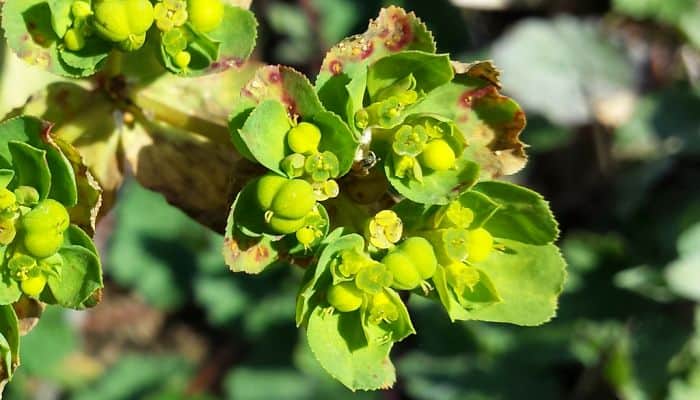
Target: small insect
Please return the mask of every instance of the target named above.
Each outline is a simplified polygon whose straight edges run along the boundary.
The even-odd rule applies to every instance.
[[[360,176],[365,176],[369,174],[369,170],[373,168],[380,160],[374,152],[370,148],[372,137],[372,132],[369,128],[364,130],[362,135],[360,138],[360,145],[358,148],[354,158],[354,162],[352,168],[354,174]]]

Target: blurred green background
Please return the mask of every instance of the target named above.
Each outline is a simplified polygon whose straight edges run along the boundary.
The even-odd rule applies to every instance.
[[[451,323],[438,306],[412,298],[409,306],[419,333],[396,346],[393,355],[400,379],[392,391],[352,394],[318,368],[294,322],[294,301],[301,270],[278,269],[253,277],[229,273],[220,256],[221,239],[167,204],[162,197],[130,183],[122,190],[117,208],[99,224],[97,240],[103,252],[107,287],[102,305],[85,313],[48,309],[39,325],[22,341],[22,366],[6,390],[6,399],[283,399],[673,399],[700,399],[700,74],[700,3],[696,0],[442,0],[388,1],[366,0],[255,0],[253,7],[262,25],[256,58],[265,62],[289,64],[314,76],[327,48],[345,36],[362,31],[382,5],[395,4],[415,11],[433,31],[441,50],[465,61],[491,57],[502,70],[503,89],[526,109],[529,122],[522,138],[529,144],[530,163],[515,179],[543,193],[549,199],[563,231],[560,243],[569,265],[569,276],[556,319],[543,327],[529,328],[470,322]],[[3,71],[27,69],[26,80],[0,86],[0,110],[3,114],[53,78],[35,72],[2,51]]]

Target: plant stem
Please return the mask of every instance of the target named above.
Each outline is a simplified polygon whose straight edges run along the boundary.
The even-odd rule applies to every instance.
[[[131,97],[135,105],[141,109],[144,115],[151,119],[166,123],[174,127],[194,133],[207,138],[214,143],[219,143],[229,145],[231,144],[230,135],[227,127],[223,125],[189,114],[183,111],[160,102],[153,98],[143,94],[143,92],[137,92]]]

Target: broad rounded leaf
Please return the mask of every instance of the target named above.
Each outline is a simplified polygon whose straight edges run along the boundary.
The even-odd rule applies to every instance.
[[[404,51],[381,58],[369,67],[367,77],[367,91],[371,100],[381,90],[410,75],[414,77],[416,81],[415,91],[427,93],[438,87],[451,81],[454,76],[454,72],[448,54],[433,54],[420,51]]]
[[[324,369],[331,375],[352,390],[373,390],[391,387],[396,380],[395,369],[388,356],[394,342],[380,343],[376,341],[368,342],[363,331],[359,313],[328,313],[323,309],[317,307],[311,312],[307,326],[307,336],[309,345],[314,355]]]
[[[63,258],[63,263],[59,277],[49,276],[48,283],[53,299],[60,305],[64,307],[78,309],[87,308],[90,304],[91,296],[99,289],[103,287],[102,280],[102,273],[99,258],[90,250],[81,246],[75,245],[63,246],[58,252]]]
[[[501,302],[470,311],[468,319],[485,321],[513,323],[517,325],[532,326],[543,324],[555,316],[557,305],[557,300],[562,291],[566,275],[566,264],[557,247],[553,245],[536,246],[502,239],[498,242],[506,247],[504,251],[496,251],[476,266],[487,274],[502,300]]]

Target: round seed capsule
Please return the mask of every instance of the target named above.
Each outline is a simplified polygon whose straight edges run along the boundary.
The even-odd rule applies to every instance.
[[[76,29],[70,27],[66,32],[63,38],[65,48],[71,51],[78,51],[84,48],[85,44],[85,40],[83,35]]]
[[[412,261],[413,265],[418,272],[422,280],[430,279],[434,274],[436,270],[438,262],[433,247],[429,241],[421,237],[411,237],[402,242],[399,247],[400,251],[406,255]]]
[[[382,261],[382,262],[393,275],[393,282],[391,286],[397,289],[404,290],[412,290],[418,287],[422,280],[420,274],[413,264],[412,260],[400,250],[394,250],[386,255]]]
[[[30,277],[20,282],[20,288],[24,294],[31,297],[38,297],[40,293],[44,290],[47,282],[47,277],[40,273],[35,276]]]
[[[315,203],[315,198],[311,184],[301,179],[293,179],[288,181],[280,187],[273,200],[270,209],[274,214],[280,217],[290,219],[295,219],[302,218],[308,214],[312,209]]]
[[[64,238],[62,233],[53,232],[49,231],[50,232],[32,233],[28,233],[24,235],[23,242],[25,248],[29,254],[37,258],[45,258],[51,256],[57,252],[63,243]]]
[[[150,1],[146,0],[96,0],[94,3],[94,26],[98,34],[107,40],[114,42],[121,42],[128,41],[134,44],[144,41],[129,38],[144,35],[153,22],[153,7]],[[125,42],[123,47],[130,47]]]
[[[354,282],[345,282],[331,286],[327,293],[327,300],[336,310],[343,312],[351,312],[359,309],[363,301],[363,292],[355,286]]]
[[[295,232],[304,226],[305,218],[293,219],[289,219],[276,216],[273,215],[270,219],[268,223],[269,227],[276,233],[283,234],[290,234]]]
[[[479,228],[474,230],[469,231],[467,245],[467,249],[468,255],[467,260],[472,263],[483,261],[490,255],[493,250],[493,237],[488,231],[483,228]]]
[[[454,167],[456,163],[456,156],[454,151],[446,141],[441,139],[437,139],[429,142],[425,147],[423,151],[419,156],[422,165],[435,171],[443,171],[448,170]]]
[[[290,129],[287,135],[287,142],[291,150],[296,153],[305,154],[311,154],[316,152],[321,139],[321,133],[319,129],[316,125],[306,122],[302,122]]]
[[[38,204],[30,211],[21,218],[21,224],[24,230],[28,233],[45,233],[49,231],[56,233],[61,233],[67,229],[70,223],[70,217],[65,207],[57,201],[52,199],[45,199]]]
[[[175,63],[179,68],[184,69],[190,64],[191,59],[191,55],[189,52],[185,51],[181,51],[175,55],[174,59]]]
[[[224,12],[224,3],[220,0],[189,0],[187,3],[188,20],[194,28],[203,33],[210,32],[219,26],[223,20]]]

